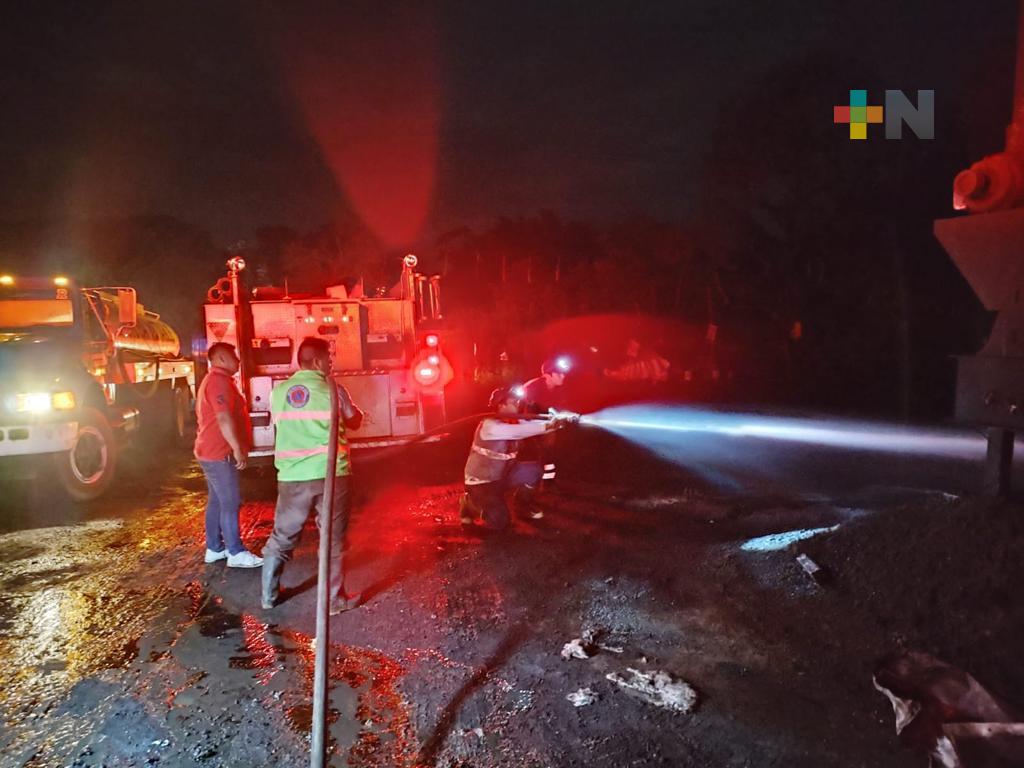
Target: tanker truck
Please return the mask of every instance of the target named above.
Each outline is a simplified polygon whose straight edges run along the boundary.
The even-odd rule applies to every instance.
[[[195,386],[192,361],[179,356],[179,339],[171,328],[139,303],[133,287],[81,287],[67,277],[26,277],[0,273],[0,478],[55,477],[63,491],[74,501],[88,501],[103,495],[115,478],[119,453],[138,432],[157,439],[186,440],[191,429]]]

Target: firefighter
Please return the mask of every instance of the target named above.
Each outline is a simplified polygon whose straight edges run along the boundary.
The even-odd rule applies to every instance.
[[[326,477],[330,422],[331,357],[328,343],[321,339],[307,338],[300,344],[297,355],[300,370],[274,388],[271,398],[271,411],[276,428],[275,465],[278,471],[278,495],[273,532],[265,547],[262,577],[262,607],[269,610],[278,600],[281,571],[296,545],[309,514],[315,507],[320,525],[325,513],[324,482]],[[364,417],[343,387],[337,385],[339,411],[338,448],[330,549],[330,613],[335,614],[358,606],[358,596],[347,596],[345,592],[342,553],[345,528],[348,521],[350,461],[345,429],[358,429]]]
[[[465,467],[465,492],[460,503],[460,519],[463,524],[472,524],[477,516],[481,516],[486,527],[499,530],[509,527],[510,513],[505,498],[506,490],[517,491],[525,487],[537,487],[543,469],[538,462],[518,462],[517,455],[520,441],[546,434],[571,422],[576,414],[565,414],[545,420],[523,420],[519,418],[523,405],[521,388],[517,387],[495,389],[491,396],[488,408],[496,415],[484,418],[477,428]]]
[[[571,367],[568,357],[561,356],[544,361],[541,368],[541,375],[523,384],[523,397],[528,413],[545,414],[554,409],[561,410],[564,406],[564,397],[561,391]],[[549,490],[556,477],[555,448],[555,436],[551,434],[524,446],[524,459],[528,458],[542,463],[543,470],[540,481]],[[539,488],[525,487],[517,492],[517,503],[526,507],[528,516],[538,519],[543,517],[543,511],[534,505],[534,498]]]

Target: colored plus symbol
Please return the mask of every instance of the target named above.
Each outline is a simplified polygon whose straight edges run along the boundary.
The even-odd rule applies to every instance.
[[[867,90],[850,90],[850,106],[834,106],[834,124],[849,124],[849,139],[854,140],[863,140],[867,138],[867,127],[868,123],[879,124],[883,122],[883,106],[867,106]]]

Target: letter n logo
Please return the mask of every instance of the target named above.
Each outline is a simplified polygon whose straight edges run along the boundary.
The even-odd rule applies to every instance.
[[[885,90],[885,139],[902,139],[902,128],[904,123],[918,139],[934,139],[934,90],[917,90],[917,107],[915,107],[901,90]]]

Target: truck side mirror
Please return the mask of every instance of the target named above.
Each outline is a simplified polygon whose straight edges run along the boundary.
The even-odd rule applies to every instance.
[[[135,326],[137,317],[137,298],[135,289],[131,288],[119,288],[117,292],[118,298],[118,321],[121,326]]]

